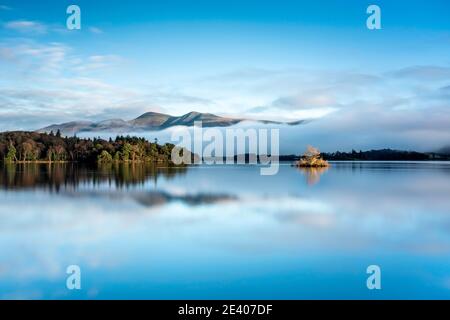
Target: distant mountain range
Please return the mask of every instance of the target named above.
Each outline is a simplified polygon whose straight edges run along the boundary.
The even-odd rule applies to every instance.
[[[181,116],[173,116],[166,114],[154,112],[148,112],[143,114],[135,119],[127,121],[120,119],[112,119],[98,122],[84,121],[75,121],[59,124],[54,124],[38,130],[36,132],[47,133],[53,131],[55,132],[59,130],[63,135],[72,135],[81,132],[129,132],[152,131],[157,131],[176,126],[193,126],[195,121],[201,121],[203,127],[225,127],[237,124],[248,119],[230,118],[222,117],[209,113],[201,113],[193,111]],[[257,122],[268,124],[282,124],[281,122],[262,120],[257,120]],[[303,120],[291,122],[285,124],[294,125],[301,124]]]

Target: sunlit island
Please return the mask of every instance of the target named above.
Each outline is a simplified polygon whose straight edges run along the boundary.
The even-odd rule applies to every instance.
[[[329,167],[329,163],[321,157],[321,153],[320,153],[319,149],[316,148],[312,146],[307,146],[307,150],[306,151],[300,159],[300,160],[295,162],[294,165],[298,167],[309,168],[320,168]]]

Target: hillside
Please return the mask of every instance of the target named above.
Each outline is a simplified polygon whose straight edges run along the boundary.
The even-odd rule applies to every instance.
[[[245,119],[221,117],[210,113],[202,113],[193,111],[181,116],[173,116],[166,114],[154,112],[147,112],[136,118],[128,121],[120,119],[112,119],[98,122],[82,121],[73,121],[65,123],[49,125],[36,131],[40,133],[47,133],[59,131],[64,135],[71,136],[81,132],[124,132],[157,131],[176,126],[193,126],[196,121],[201,121],[203,127],[227,127],[244,121]],[[280,123],[275,121],[259,120],[257,122],[266,123]],[[295,125],[301,123],[300,120],[289,124]]]

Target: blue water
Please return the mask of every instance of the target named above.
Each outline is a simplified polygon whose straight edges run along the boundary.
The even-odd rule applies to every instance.
[[[321,171],[303,171],[284,163],[276,176],[260,176],[260,167],[247,165],[200,166],[181,169],[126,167],[115,168],[81,169],[71,166],[9,166],[0,170],[0,298],[61,299],[295,299],[307,298],[332,299],[450,298],[450,163],[411,163],[334,163],[329,169]],[[66,286],[66,267],[77,264],[81,269],[81,290],[68,290]],[[381,290],[368,290],[366,267],[375,264],[381,267]]]

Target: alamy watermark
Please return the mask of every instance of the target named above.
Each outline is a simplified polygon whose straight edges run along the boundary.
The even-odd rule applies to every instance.
[[[81,268],[77,265],[69,265],[66,270],[66,273],[69,275],[66,280],[66,286],[68,290],[81,290]]]
[[[381,10],[379,6],[377,5],[371,5],[367,7],[366,13],[371,15],[366,19],[366,25],[369,30],[377,30],[381,29]]]
[[[67,17],[66,24],[67,29],[72,30],[80,30],[81,28],[81,10],[79,6],[77,5],[71,5],[67,7],[66,12],[66,13],[70,15]]]
[[[366,13],[370,15],[366,21],[366,25],[369,30],[381,30],[381,9],[378,5],[372,4],[367,7]],[[67,17],[66,23],[67,29],[72,30],[81,30],[81,8],[77,5],[71,5],[66,8],[66,13],[71,15]]]
[[[274,175],[278,173],[279,167],[279,129],[229,128],[225,129],[212,128],[204,129],[201,121],[196,121],[192,130],[186,127],[176,130],[172,133],[171,140],[177,145],[172,149],[171,159],[174,164],[205,164],[209,165],[216,164],[261,164],[260,175]],[[193,154],[185,150],[192,150]]]
[[[370,275],[367,279],[366,284],[368,289],[371,290],[381,290],[381,268],[377,265],[371,265],[367,267],[366,272],[366,273]]]

